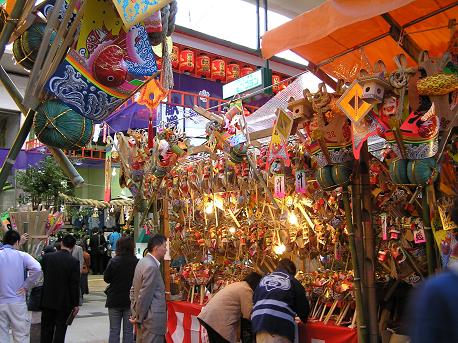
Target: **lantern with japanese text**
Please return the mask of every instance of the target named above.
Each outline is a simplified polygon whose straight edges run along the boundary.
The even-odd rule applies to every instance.
[[[194,70],[195,62],[195,58],[194,53],[193,51],[189,49],[185,49],[180,52],[179,57],[179,71],[180,73],[187,72],[191,72]]]
[[[275,94],[279,92],[280,91],[279,86],[279,82],[281,81],[281,77],[278,75],[273,74],[272,77],[272,90]]]
[[[230,82],[235,80],[239,78],[240,76],[240,67],[237,63],[233,62],[231,62],[227,65],[226,72],[226,82]]]
[[[240,76],[242,77],[247,75],[255,71],[254,70],[251,66],[245,65],[241,68],[240,72]]]
[[[179,64],[179,56],[180,50],[179,52],[179,47],[175,45],[173,45],[172,50],[170,57],[171,63],[173,68],[176,69],[178,68]]]
[[[225,62],[224,60],[220,58],[215,58],[211,63],[211,79],[214,81],[225,81],[225,74],[226,76],[225,67]]]
[[[211,61],[210,57],[206,55],[201,53],[197,58],[196,61],[196,67],[195,72],[196,76],[200,77],[204,77],[206,78],[210,77],[211,73],[210,68]]]

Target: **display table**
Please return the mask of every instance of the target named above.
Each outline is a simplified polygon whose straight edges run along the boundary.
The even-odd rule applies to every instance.
[[[180,301],[167,301],[168,313],[167,331],[166,338],[168,343],[205,343],[204,335],[197,317],[201,310],[202,306],[198,304]],[[315,323],[299,324],[299,342],[304,343],[357,343],[357,333],[356,329],[331,325],[325,325],[320,322],[313,322]]]

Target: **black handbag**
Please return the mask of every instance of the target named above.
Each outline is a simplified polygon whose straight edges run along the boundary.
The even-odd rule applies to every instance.
[[[32,288],[29,296],[27,302],[27,306],[29,311],[41,311],[41,304],[42,292],[43,286],[37,286],[33,288]]]

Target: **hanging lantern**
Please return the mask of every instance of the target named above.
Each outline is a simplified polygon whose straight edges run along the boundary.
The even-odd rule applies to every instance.
[[[210,67],[211,61],[210,57],[202,53],[197,57],[196,62],[196,67],[195,72],[196,76],[201,77],[209,78],[211,74]]]
[[[278,84],[280,83],[281,79],[282,78],[278,75],[273,74],[272,77],[272,90],[274,94],[278,93],[280,89]]]
[[[254,70],[251,66],[245,65],[241,68],[240,72],[240,76],[242,77],[247,75],[255,71]]]
[[[187,72],[191,72],[194,70],[195,62],[195,58],[194,53],[193,51],[189,49],[185,49],[180,52],[179,57],[179,71],[180,73]]]
[[[235,80],[239,78],[240,76],[240,67],[237,63],[233,62],[231,62],[227,65],[226,72],[226,81],[227,83]]]
[[[226,72],[225,71],[225,61],[220,58],[216,58],[218,59],[214,59],[211,63],[211,79],[214,81],[224,81]]]
[[[179,56],[180,54],[179,47],[175,45],[173,45],[172,50],[170,57],[171,63],[172,64],[172,68],[177,69],[179,65]]]

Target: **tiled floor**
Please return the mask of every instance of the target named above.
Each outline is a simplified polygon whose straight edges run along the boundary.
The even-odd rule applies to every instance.
[[[89,287],[90,293],[89,295],[85,295],[83,304],[80,308],[78,315],[71,326],[67,329],[66,342],[71,343],[103,343],[108,342],[109,324],[107,307],[105,308],[106,295],[103,292],[106,286],[102,276],[96,275],[89,275]]]

